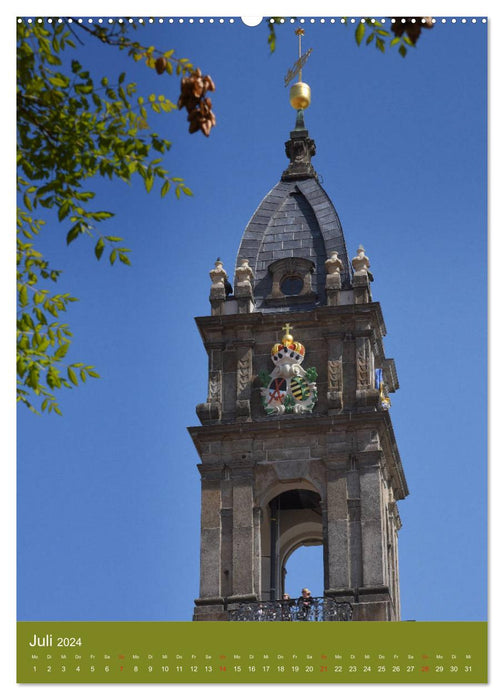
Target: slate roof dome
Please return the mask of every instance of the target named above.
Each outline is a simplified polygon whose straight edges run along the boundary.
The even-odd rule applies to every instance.
[[[343,264],[341,272],[342,288],[350,288],[351,272],[342,227],[337,213],[329,197],[320,184],[316,173],[311,163],[311,158],[315,153],[315,145],[304,125],[303,111],[299,109],[295,128],[285,146],[290,162],[281,179],[262,200],[245,229],[238,253],[238,264],[243,258],[247,258],[254,273],[254,293],[256,308],[263,311],[284,309],[301,310],[325,304],[325,262],[335,250]]]

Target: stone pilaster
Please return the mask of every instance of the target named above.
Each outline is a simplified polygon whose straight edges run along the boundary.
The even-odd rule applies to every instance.
[[[233,528],[232,532],[233,542],[233,592],[228,601],[233,602],[256,599],[257,595],[254,589],[254,551],[255,533],[253,513],[254,505],[252,475],[233,474]]]
[[[236,415],[239,420],[246,420],[250,418],[251,408],[250,404],[252,379],[252,349],[248,343],[237,347],[237,359],[236,382],[237,391],[236,400]]]
[[[224,611],[224,601],[221,589],[221,568],[219,564],[221,560],[221,501],[220,482],[215,479],[208,479],[202,478],[201,505],[201,537],[200,560],[200,597],[195,601],[196,605],[194,617],[195,620],[215,619],[226,619],[227,616]]]
[[[384,549],[384,538],[382,512],[383,507],[381,477],[379,461],[365,465],[359,464],[361,505],[362,548],[363,564],[363,586],[371,588],[385,586],[387,582],[385,577],[386,565],[386,553]],[[365,461],[361,455],[360,462]]]
[[[348,507],[347,500],[346,455],[342,455],[339,459],[332,459],[328,464],[326,505],[324,511],[324,536],[326,540],[325,554],[325,595],[338,595],[342,592],[348,592],[351,585],[351,574],[349,556],[349,546]]]
[[[222,414],[223,396],[223,342],[214,342],[207,345],[209,364],[207,402],[197,405],[196,410],[198,417],[203,424],[209,422],[220,420]]]
[[[327,393],[328,407],[329,414],[339,411],[343,408],[343,341],[341,336],[339,337],[330,337],[328,340],[328,354],[327,377],[328,389]]]
[[[356,355],[355,359],[356,369],[356,405],[363,407],[370,406],[375,407],[378,401],[378,392],[374,387],[374,358],[372,348],[371,338],[372,332],[369,330],[364,330],[356,333],[355,345]]]

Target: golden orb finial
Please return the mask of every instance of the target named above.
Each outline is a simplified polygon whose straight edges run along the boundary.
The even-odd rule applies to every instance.
[[[293,337],[290,332],[292,328],[289,323],[286,323],[282,328],[285,332],[285,333],[282,339],[282,343],[285,345],[290,343],[293,341]]]
[[[291,88],[289,97],[291,106],[296,110],[305,109],[311,104],[311,93],[310,86],[306,83],[302,81],[302,68],[311,53],[312,49],[310,49],[302,56],[301,39],[304,34],[304,29],[299,28],[294,31],[299,40],[299,55],[297,60],[293,67],[288,73],[286,77],[286,85],[298,72],[298,80]]]
[[[291,86],[289,98],[291,106],[296,110],[308,108],[311,102],[311,90],[309,84],[302,82],[298,82]]]

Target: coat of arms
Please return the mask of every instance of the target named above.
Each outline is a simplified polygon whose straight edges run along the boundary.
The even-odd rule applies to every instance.
[[[305,348],[300,342],[296,341],[290,333],[291,328],[288,323],[282,328],[285,332],[281,342],[274,345],[271,351],[272,360],[275,366],[270,374],[263,370],[260,374],[262,386],[261,393],[263,405],[268,414],[299,413],[312,412],[317,399],[317,390],[315,381],[317,377],[317,371],[313,367],[305,370],[301,367],[305,354]]]

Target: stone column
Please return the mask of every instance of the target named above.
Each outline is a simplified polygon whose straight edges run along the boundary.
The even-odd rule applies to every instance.
[[[232,475],[233,503],[233,527],[232,531],[233,541],[233,593],[229,600],[231,602],[238,602],[246,600],[253,600],[257,598],[256,592],[254,588],[254,548],[255,534],[253,513],[254,509],[253,496],[253,481],[252,474],[244,474],[239,472]]]
[[[348,594],[350,586],[350,575],[348,513],[347,502],[346,455],[341,455],[341,457],[329,460],[327,466],[327,499],[323,513],[324,519],[324,541],[325,595],[343,595]]]
[[[221,585],[221,501],[220,480],[206,478],[202,476],[201,505],[201,532],[200,555],[200,596],[196,600],[195,619],[224,619],[224,609]]]
[[[262,585],[261,576],[261,535],[262,513],[262,509],[259,507],[254,507],[253,510],[254,545],[254,559],[253,563],[254,567],[254,591],[260,598],[261,594]]]
[[[220,586],[220,567],[215,566],[215,562],[220,562],[221,556],[221,531],[220,510],[221,498],[219,481],[202,479],[201,527],[201,584],[200,597],[204,598],[213,597],[219,597],[221,593]]]
[[[356,469],[356,461],[354,456],[350,456],[351,468],[347,475],[347,490],[348,498],[347,502],[349,521],[348,525],[349,529],[349,554],[351,563],[350,568],[350,584],[353,591],[362,586],[363,578],[363,561],[362,532],[361,519],[362,515],[361,508],[361,498],[359,474]]]
[[[385,570],[386,562],[386,553],[384,549],[384,537],[383,528],[385,524],[382,519],[382,491],[380,467],[378,460],[373,463],[362,464],[364,457],[359,455],[360,488],[361,498],[361,519],[363,563],[363,587],[385,586],[387,582]]]
[[[388,513],[390,528],[390,540],[388,544],[390,551],[391,581],[391,590],[393,603],[395,614],[395,619],[400,620],[401,608],[400,610],[399,576],[398,547],[398,531],[401,525],[397,504],[391,499],[388,505]]]

